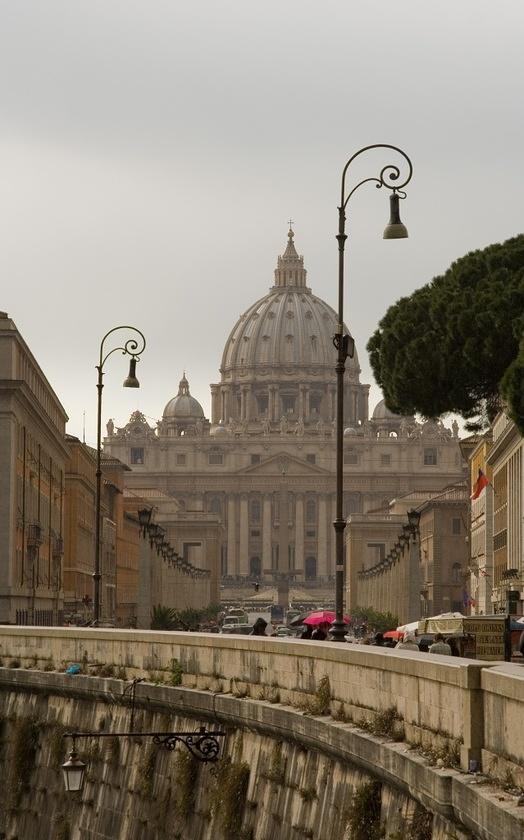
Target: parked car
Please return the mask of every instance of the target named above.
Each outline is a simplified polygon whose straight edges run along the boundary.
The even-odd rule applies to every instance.
[[[276,637],[284,638],[295,637],[295,633],[286,626],[280,625],[282,626],[277,626],[276,631]]]
[[[249,635],[253,629],[253,625],[244,623],[236,623],[238,624],[223,625],[220,632],[224,634],[232,634]]]
[[[227,615],[224,619],[222,625],[222,629],[230,627],[238,626],[241,622],[240,617],[235,615]]]

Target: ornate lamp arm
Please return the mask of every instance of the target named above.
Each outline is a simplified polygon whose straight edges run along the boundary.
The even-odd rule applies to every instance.
[[[130,355],[138,359],[145,348],[146,344],[145,338],[141,331],[134,327],[124,325],[113,328],[106,333],[101,342],[100,347],[99,365],[96,366],[100,373],[103,371],[103,367],[107,359],[111,354],[120,350],[124,354]],[[126,330],[134,332],[140,336],[141,342],[141,347],[137,338],[130,338],[121,346],[116,347],[108,352],[105,356],[103,354],[105,341],[111,334],[120,330]]]
[[[398,147],[388,144],[376,144],[364,147],[354,154],[348,161],[345,166],[342,174],[341,187],[341,200],[339,209],[345,209],[350,198],[357,189],[364,184],[370,182],[374,182],[377,189],[385,187],[398,193],[403,197],[402,189],[411,180],[413,169],[411,161],[404,151]],[[362,180],[352,188],[345,197],[346,183],[346,175],[352,162],[363,153],[378,148],[383,148],[393,150],[403,157],[408,167],[408,171],[407,176],[402,182],[396,183],[400,177],[401,171],[397,165],[389,164],[383,167],[380,171],[378,177],[370,177]]]

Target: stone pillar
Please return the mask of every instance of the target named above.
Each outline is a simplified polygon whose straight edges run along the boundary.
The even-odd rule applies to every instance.
[[[240,498],[240,513],[239,520],[240,530],[239,553],[239,572],[241,576],[249,576],[249,522],[248,499],[247,494],[242,494]]]
[[[221,418],[221,407],[220,390],[218,385],[211,385],[211,422],[214,424],[219,423]]]
[[[294,565],[297,570],[302,570],[301,579],[305,577],[304,537],[304,498],[303,494],[296,494],[295,511],[295,561]]]
[[[262,524],[262,573],[269,571],[272,567],[272,560],[271,547],[272,543],[271,536],[272,532],[271,511],[271,498],[270,494],[265,494],[263,497]]]
[[[245,399],[246,395],[244,386],[242,387],[240,391],[241,402],[240,403],[240,421],[243,421],[245,417]]]
[[[245,391],[245,404],[244,408],[245,414],[244,418],[246,421],[250,421],[252,416],[252,398],[253,400],[252,390],[250,385],[247,385]]]
[[[279,530],[279,571],[284,572],[289,571],[289,497],[287,484],[282,482],[280,491]]]
[[[269,386],[268,391],[268,404],[267,415],[270,422],[274,420],[274,390],[272,386]]]
[[[304,391],[304,406],[305,416],[309,418],[311,410],[310,405],[310,389],[308,385],[306,385]]]
[[[318,496],[318,517],[317,540],[317,576],[324,578],[327,576],[327,554],[328,550],[327,539],[327,500],[325,494]]]
[[[298,404],[298,416],[304,418],[304,387],[301,385],[299,385]]]
[[[282,413],[280,402],[279,386],[274,386],[274,394],[273,398],[274,404],[274,420],[279,421],[281,417]]]
[[[228,496],[227,509],[227,575],[238,575],[236,557],[236,497],[232,494]]]

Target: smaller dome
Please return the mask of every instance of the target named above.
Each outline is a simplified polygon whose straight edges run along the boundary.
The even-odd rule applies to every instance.
[[[190,395],[189,384],[184,372],[183,377],[179,384],[179,390],[177,395],[169,401],[164,410],[163,417],[166,420],[170,419],[179,420],[195,420],[204,418],[204,412],[202,407],[198,401]]]
[[[358,430],[353,427],[347,427],[344,431],[344,436],[353,436],[358,434]]]
[[[398,421],[401,416],[391,411],[387,407],[384,399],[382,399],[375,408],[373,412],[372,419],[375,420],[393,420]]]
[[[210,432],[210,435],[215,436],[227,435],[227,430],[224,426],[220,425],[213,427]]]

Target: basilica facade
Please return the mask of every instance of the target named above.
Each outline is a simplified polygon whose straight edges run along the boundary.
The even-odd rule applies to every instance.
[[[183,374],[177,394],[170,396],[160,422],[153,428],[138,411],[119,429],[109,420],[103,449],[131,467],[125,478],[129,491],[175,498],[179,510],[215,515],[223,527],[220,551],[221,574],[224,578],[271,579],[283,574],[298,580],[328,581],[334,574],[335,464],[336,352],[332,343],[337,317],[331,306],[313,294],[308,282],[303,257],[297,253],[291,228],[284,253],[278,259],[270,292],[253,303],[236,322],[225,344],[220,367],[220,381],[211,386],[211,418],[206,418],[201,405],[191,393],[188,379]],[[361,383],[357,352],[347,365],[344,400],[344,510],[347,515],[387,509],[392,499],[410,492],[435,492],[462,479],[465,473],[456,424],[451,429],[438,422],[417,423],[415,418],[393,415],[381,400],[369,417],[368,385]],[[198,548],[200,564],[205,567],[205,543]],[[174,521],[169,540],[176,548],[176,525]]]

